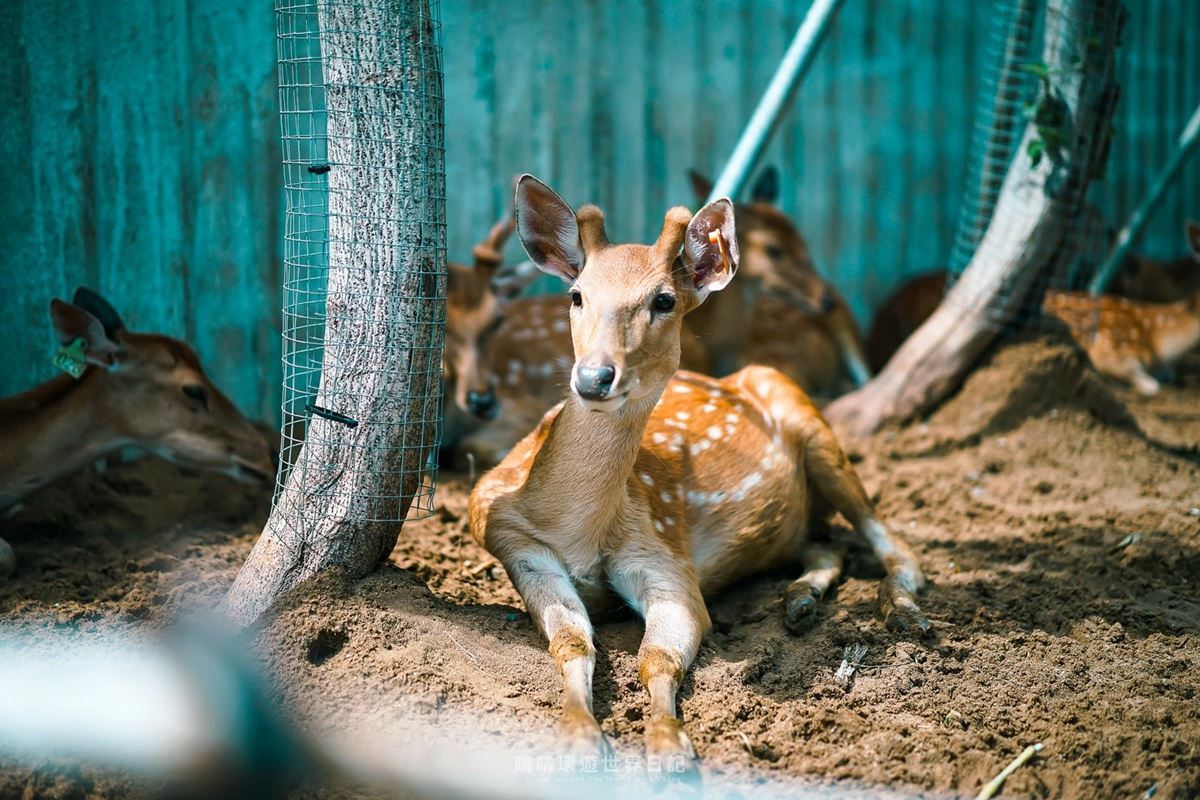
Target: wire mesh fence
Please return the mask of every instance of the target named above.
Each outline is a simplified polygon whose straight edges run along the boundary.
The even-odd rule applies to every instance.
[[[359,524],[392,523],[432,510],[441,409],[443,331],[445,314],[445,192],[439,8],[436,0],[278,0],[277,5],[279,79],[286,199],[283,329],[283,436],[274,511],[306,527],[343,519]]]
[[[1043,0],[995,0],[992,31],[989,36],[987,66],[980,85],[972,135],[971,160],[949,267],[948,287],[954,284],[972,260],[985,235],[1026,226],[1030,220],[1020,218],[1026,209],[1010,206],[1003,218],[995,216],[1000,197],[1015,159],[1027,159],[1034,167],[1043,159],[1057,160],[1073,157],[1067,150],[1075,121],[1058,88],[1069,71],[1102,70],[1115,66],[1106,60],[1120,57],[1120,47],[1113,51],[1102,44],[1115,39],[1119,45],[1125,12],[1113,13],[1111,4],[1082,2],[1077,17],[1084,30],[1085,47],[1065,54],[1052,67],[1043,61],[1043,53],[1054,44],[1045,41],[1047,5]],[[990,299],[986,312],[994,326],[1007,334],[1048,324],[1041,307],[1047,292],[1081,290],[1106,256],[1115,228],[1090,199],[1089,189],[1103,179],[1107,145],[1093,174],[1086,175],[1094,184],[1083,191],[1070,191],[1077,187],[1048,184],[1045,190],[1070,198],[1055,204],[1061,230],[1057,249],[1037,270],[1016,309],[1004,290]],[[1098,137],[1115,135],[1113,131],[1096,131]],[[1116,103],[1115,94],[1105,102]],[[1032,125],[1033,136],[1025,135]]]

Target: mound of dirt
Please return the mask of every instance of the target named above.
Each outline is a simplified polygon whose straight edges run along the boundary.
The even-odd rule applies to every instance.
[[[925,421],[855,444],[857,467],[886,520],[913,544],[932,583],[921,603],[935,624],[936,638],[911,641],[884,628],[874,600],[880,567],[854,543],[845,579],[809,634],[791,637],[780,622],[779,598],[796,571],[792,567],[745,581],[709,602],[715,626],[681,692],[680,707],[711,789],[736,778],[745,797],[757,786],[827,784],[912,795],[972,795],[1026,745],[1040,740],[1046,749],[1006,782],[1003,797],[1136,797],[1154,785],[1163,799],[1200,796],[1200,443],[1200,359],[1184,363],[1178,383],[1149,401],[1097,377],[1071,344],[1048,338],[997,347],[950,401]],[[379,731],[383,740],[451,748],[494,742],[537,756],[553,743],[561,680],[507,577],[465,531],[466,482],[450,479],[440,486],[435,517],[406,525],[388,566],[358,582],[332,573],[293,592],[249,633],[281,701],[308,731]],[[238,496],[241,487],[150,462],[116,465],[102,476],[81,476],[58,494],[35,497],[1,534],[15,545],[21,565],[16,580],[0,584],[0,614],[30,633],[66,620],[90,632],[168,622],[179,608],[215,603],[252,545],[266,511],[267,496]],[[639,754],[647,700],[635,674],[641,624],[633,618],[597,625],[596,710],[620,757]],[[0,796],[28,786],[65,796],[121,796],[136,786],[105,770],[39,763],[0,769]],[[848,683],[835,676],[848,647],[866,647],[863,663]],[[108,494],[118,512],[91,504]]]
[[[943,436],[968,441],[1010,430],[1026,419],[1046,413],[1052,409],[1070,406],[1089,412],[1099,421],[1117,427],[1136,428],[1136,422],[1114,390],[1089,366],[1086,355],[1069,339],[1049,336],[1019,341],[991,350],[980,367],[971,373],[958,393],[936,411],[928,423]]]

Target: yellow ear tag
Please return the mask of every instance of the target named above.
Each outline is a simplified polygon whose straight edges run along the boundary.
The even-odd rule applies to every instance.
[[[730,271],[731,267],[728,258],[722,237],[718,229],[713,229],[708,234],[710,242],[717,246],[722,260],[723,267],[725,271]]]
[[[78,379],[84,374],[87,365],[86,354],[88,347],[86,339],[79,337],[60,347],[53,356],[52,361],[55,367]]]

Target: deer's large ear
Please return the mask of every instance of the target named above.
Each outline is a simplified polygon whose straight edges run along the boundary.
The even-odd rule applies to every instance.
[[[712,191],[713,183],[707,176],[695,169],[688,169],[687,175],[696,199],[699,202],[704,202]]]
[[[769,204],[773,205],[777,202],[779,195],[780,176],[777,167],[771,165],[764,169],[752,189],[751,198],[753,202]]]
[[[684,239],[683,260],[692,277],[693,285],[702,297],[713,291],[718,291],[726,287],[735,274],[739,260],[739,255],[732,202],[726,198],[721,198],[703,207],[693,216],[687,227]]]
[[[103,324],[97,317],[80,306],[54,299],[50,303],[50,313],[53,325],[60,344],[67,345],[78,339],[83,339],[86,346],[86,361],[99,366],[108,367],[114,364],[120,346],[107,335]]]
[[[115,308],[103,297],[99,293],[81,286],[76,289],[72,300],[73,304],[88,312],[100,322],[107,336],[114,341],[117,337],[117,333],[125,328],[124,324]]]
[[[1191,256],[1195,261],[1200,261],[1200,222],[1190,219],[1186,221],[1185,230],[1185,234]]]
[[[548,186],[527,173],[518,180],[514,205],[518,235],[525,250],[534,264],[544,272],[555,275],[567,281],[575,281],[584,265],[585,257],[576,215],[568,204]]]

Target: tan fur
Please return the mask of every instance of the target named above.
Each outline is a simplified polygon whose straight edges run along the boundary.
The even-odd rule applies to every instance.
[[[1112,296],[1095,297],[1082,293],[1048,292],[1043,305],[1044,312],[1066,324],[1075,340],[1087,353],[1098,372],[1133,384],[1141,394],[1152,395],[1159,391],[1159,382],[1149,373],[1170,368],[1176,360],[1200,342],[1200,291],[1189,300],[1163,304],[1144,303]]]
[[[487,237],[473,249],[474,263],[471,268],[454,262],[448,264],[445,340],[443,358],[444,395],[447,399],[444,438],[453,441],[478,424],[473,421],[476,416],[468,401],[470,393],[485,395],[494,392],[494,380],[490,366],[489,347],[503,320],[503,302],[493,286],[493,281],[503,261],[502,247],[516,226],[513,217],[509,215],[492,226]]]
[[[223,472],[245,480],[266,481],[274,475],[266,440],[206,376],[192,348],[179,340],[155,334],[140,334],[122,330],[116,339],[120,349],[114,369],[90,366],[78,381],[64,374],[30,391],[0,401],[0,507],[14,503],[29,492],[66,475],[123,446],[137,446],[166,459],[191,466]],[[202,386],[207,393],[207,410],[183,394],[184,386]]]
[[[813,396],[829,399],[853,388],[856,382],[850,373],[847,358],[854,358],[865,364],[858,326],[845,302],[838,296],[836,304],[831,311],[815,315],[774,295],[759,298],[744,361],[774,367],[783,373]]]
[[[586,265],[574,283],[583,303],[570,312],[575,357],[620,365],[609,401],[586,401],[573,393],[550,411],[498,466],[481,478],[470,498],[469,513],[472,535],[503,563],[537,625],[553,644],[564,630],[590,630],[590,617],[625,601],[646,619],[646,635],[639,653],[639,673],[651,696],[646,743],[649,756],[690,759],[694,753],[676,718],[674,696],[710,622],[704,599],[740,577],[801,558],[813,515],[836,508],[865,536],[891,572],[880,595],[883,607],[925,625],[911,597],[924,583],[912,551],[885,530],[835,437],[804,392],[777,370],[750,366],[722,380],[677,371],[683,315],[697,304],[688,273],[661,246],[605,245],[588,248]],[[596,747],[598,726],[579,726],[579,707],[590,709],[591,654],[563,663],[567,694],[564,731],[569,746]],[[648,311],[652,298],[665,291],[678,297],[677,313],[656,317]],[[808,597],[818,596],[836,575],[825,558],[819,583],[804,584]],[[671,210],[663,236],[684,214]],[[811,607],[787,611],[811,619]]]
[[[817,273],[806,243],[788,217],[770,204],[754,203],[736,207],[740,256],[739,277],[729,288],[709,298],[684,320],[681,336],[681,367],[706,374],[729,372],[753,362],[776,367],[815,396],[832,397],[855,383],[847,366],[853,359],[865,365],[860,332],[846,303]],[[566,314],[570,304],[565,294],[518,299],[502,307],[504,322],[488,343],[477,345],[479,376],[492,375],[501,407],[500,418],[473,432],[462,432],[461,448],[485,466],[497,463],[565,392],[573,353]],[[487,323],[455,314],[453,297],[447,322],[447,349],[455,342],[468,341]],[[820,310],[832,303],[832,311]]]

